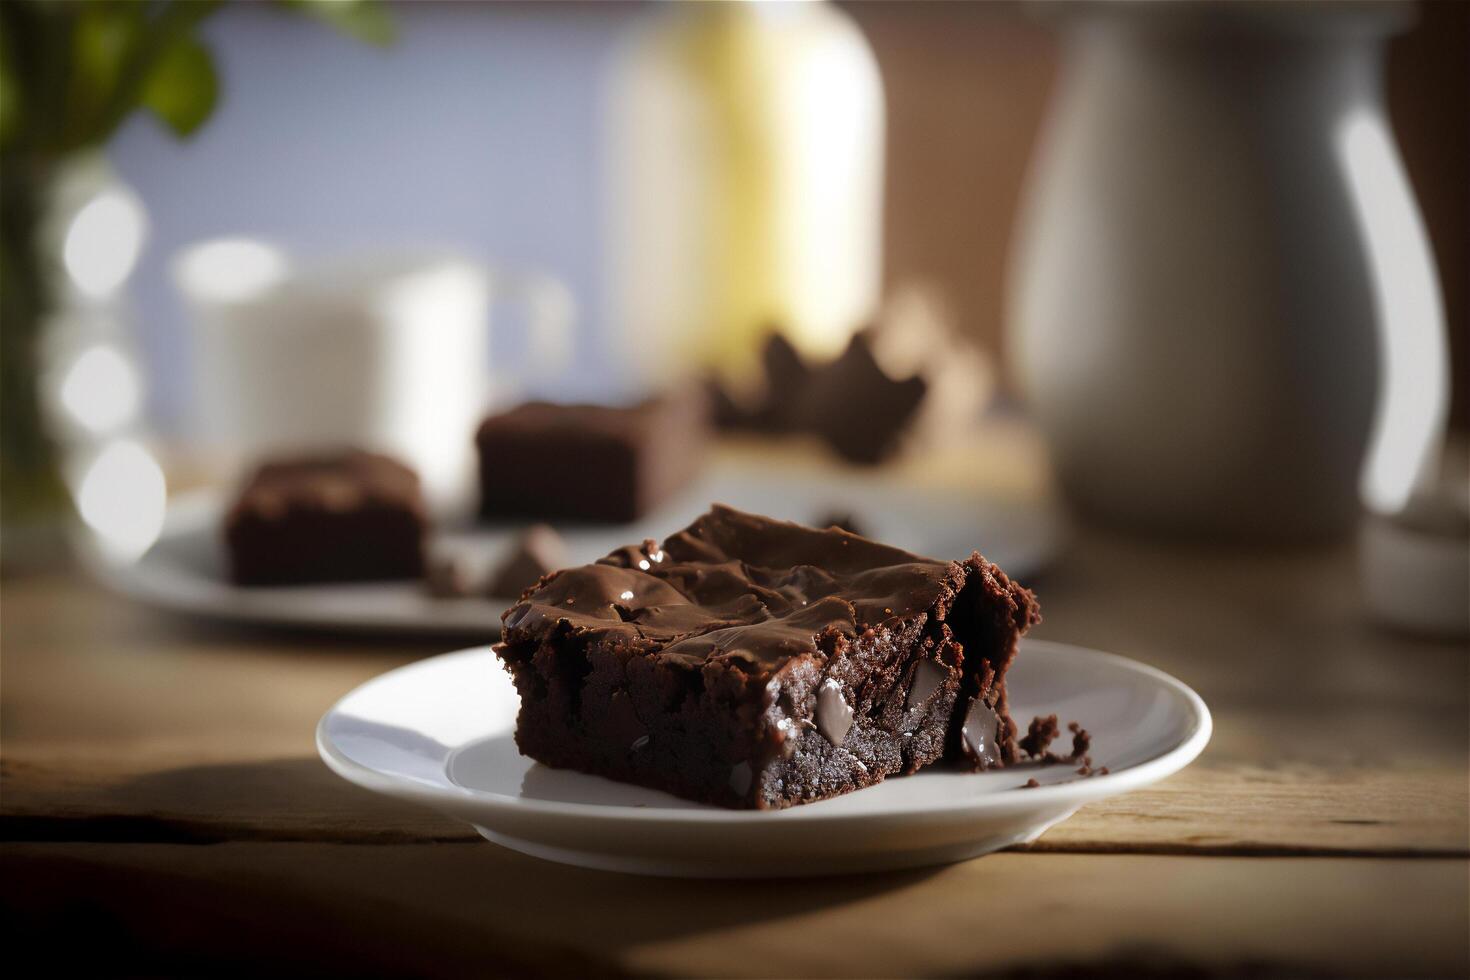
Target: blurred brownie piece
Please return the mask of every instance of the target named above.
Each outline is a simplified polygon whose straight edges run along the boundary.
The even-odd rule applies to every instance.
[[[479,591],[476,587],[476,578],[469,562],[461,555],[431,555],[427,563],[424,585],[428,594],[434,598],[453,599],[466,598],[474,595]]]
[[[549,766],[577,769],[728,807],[777,809],[847,793],[950,756],[975,769],[999,768],[1017,761],[1016,726],[1009,713],[1005,679],[1022,634],[1040,619],[1034,596],[977,553],[960,562],[931,560],[833,528],[813,529],[718,506],[666,540],[621,548],[592,565],[560,570],[544,578],[503,615],[503,642],[495,648],[522,696],[515,738],[521,752]]]
[[[870,331],[855,333],[843,354],[813,373],[794,409],[797,428],[820,435],[841,457],[853,462],[869,464],[879,463],[897,449],[902,435],[916,414],[929,386],[922,376],[892,379],[876,361]]]
[[[241,585],[269,585],[418,578],[424,571],[424,545],[428,521],[418,477],[411,469],[386,456],[355,450],[325,455],[268,461],[253,472],[225,519],[224,531],[232,580]]]
[[[771,434],[808,433],[819,437],[844,459],[863,464],[876,464],[896,452],[902,437],[917,416],[930,385],[920,374],[894,379],[880,365],[874,353],[874,329],[855,334],[839,358],[809,365],[780,333],[771,334],[762,353],[763,383],[748,405],[718,381],[711,385],[715,421],[721,428]]]
[[[840,355],[805,359],[778,330],[768,335],[761,353],[759,377],[737,386],[717,378],[708,382],[719,428],[766,434],[800,433],[817,437],[848,462],[870,465],[879,463],[908,448],[946,446],[980,417],[993,392],[993,373],[988,358],[957,329],[953,316],[933,289],[913,284],[896,289],[872,323],[854,333]]]
[[[699,469],[707,439],[706,406],[701,393],[684,391],[625,407],[531,402],[484,420],[477,433],[482,518],[620,523],[634,521],[684,487]]]
[[[528,528],[516,542],[510,553],[493,569],[486,592],[491,597],[517,598],[547,574],[566,565],[565,542],[549,525],[535,524]]]
[[[796,410],[812,372],[797,350],[783,334],[773,328],[762,349],[760,383],[755,390],[742,392],[733,390],[716,377],[709,381],[712,420],[718,428],[774,434],[794,431],[797,423]]]

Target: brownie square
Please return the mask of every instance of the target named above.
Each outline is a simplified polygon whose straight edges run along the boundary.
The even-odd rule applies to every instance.
[[[239,585],[271,585],[416,578],[423,574],[425,538],[429,524],[418,478],[411,469],[386,456],[354,450],[327,455],[276,460],[261,465],[249,477],[225,520],[224,531],[232,580]]]
[[[681,489],[698,471],[707,437],[705,403],[699,395],[689,392],[652,399],[630,407],[531,402],[484,420],[477,433],[481,498],[480,513],[483,518],[622,523],[634,521]]]
[[[523,753],[547,765],[582,770],[729,807],[771,809],[828,798],[915,770],[950,755],[977,769],[1001,766],[1016,760],[1016,727],[1007,710],[1005,675],[1022,633],[1039,618],[1033,596],[976,553],[961,563],[930,560],[837,529],[817,530],[717,506],[668,540],[623,548],[592,565],[555,572],[504,614],[503,642],[495,647],[522,696],[515,740]]]

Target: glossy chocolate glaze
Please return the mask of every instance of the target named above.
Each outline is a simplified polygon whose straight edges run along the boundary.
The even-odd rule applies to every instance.
[[[506,613],[504,622],[510,643],[534,639],[554,629],[623,640],[666,661],[695,667],[714,660],[734,660],[748,674],[767,676],[795,656],[817,652],[825,638],[838,634],[850,638],[885,622],[910,619],[934,611],[940,619],[969,572],[963,564],[923,558],[834,528],[819,530],[759,517],[719,505],[659,546],[652,541],[620,549],[595,564],[558,572]]]

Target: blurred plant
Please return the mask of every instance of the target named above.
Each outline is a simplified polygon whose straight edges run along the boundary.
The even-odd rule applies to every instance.
[[[42,322],[53,305],[54,256],[45,254],[38,240],[50,186],[68,160],[98,150],[135,111],[145,108],[181,139],[191,135],[207,120],[218,99],[219,82],[210,50],[194,33],[198,25],[221,8],[225,0],[3,0],[0,4],[0,518],[43,516],[64,499],[53,448],[42,423],[37,387],[37,344]],[[393,24],[379,0],[277,0],[277,6],[318,19],[355,38],[381,46],[393,41]]]

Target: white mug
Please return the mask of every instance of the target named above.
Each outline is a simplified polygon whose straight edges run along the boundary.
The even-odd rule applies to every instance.
[[[470,498],[475,423],[492,403],[511,400],[517,387],[506,370],[490,372],[490,333],[496,301],[502,297],[524,303],[530,335],[523,372],[559,369],[567,358],[574,307],[567,287],[548,275],[498,273],[477,262],[448,253],[399,253],[300,263],[262,242],[229,238],[201,243],[182,250],[173,265],[174,280],[184,297],[194,325],[194,378],[199,434],[213,457],[237,466],[271,454],[353,445],[391,454],[417,469],[431,503],[440,509],[458,507]]]

